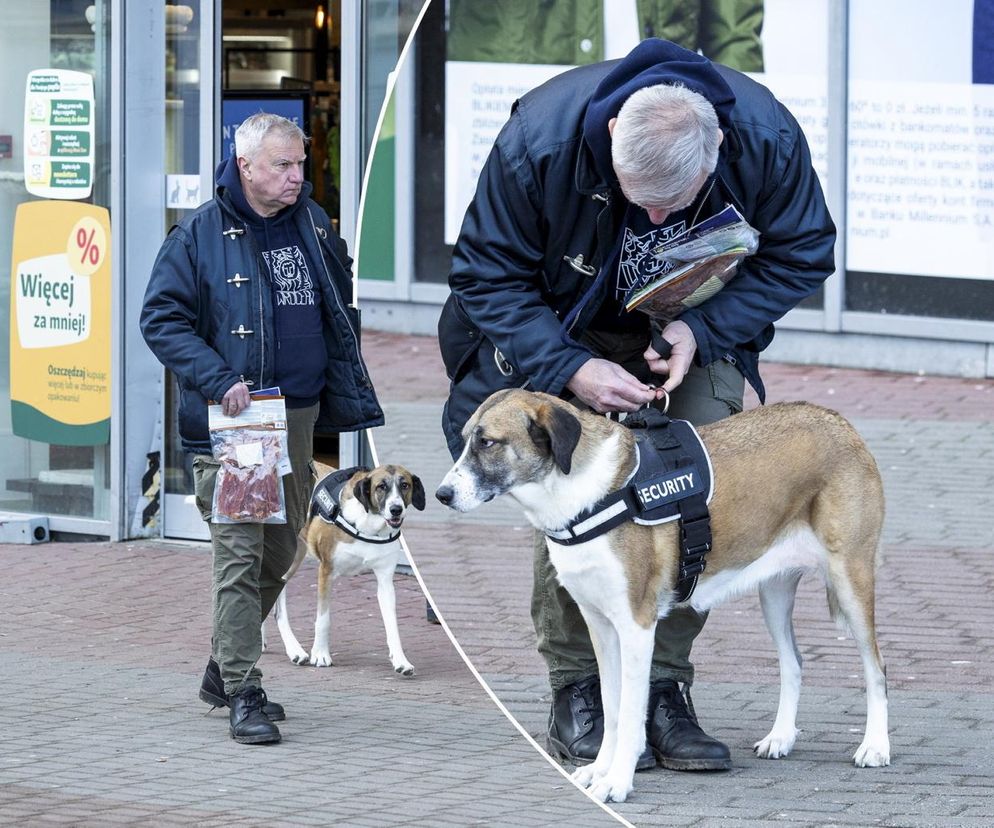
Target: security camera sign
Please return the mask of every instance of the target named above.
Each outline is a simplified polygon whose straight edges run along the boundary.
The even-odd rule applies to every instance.
[[[94,92],[92,75],[80,72],[52,69],[39,69],[28,73],[25,95],[24,149],[25,185],[29,193],[43,198],[76,200],[89,197],[92,188],[94,160]]]

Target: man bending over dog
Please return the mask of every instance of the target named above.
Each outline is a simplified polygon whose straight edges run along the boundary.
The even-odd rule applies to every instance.
[[[230,707],[230,734],[238,743],[277,743],[282,736],[274,723],[286,718],[282,707],[266,698],[257,664],[262,651],[261,626],[284,586],[283,576],[295,559],[297,535],[303,524],[312,485],[309,466],[313,451],[313,432],[320,413],[322,428],[341,431],[380,426],[384,418],[359,353],[356,317],[347,304],[352,292],[349,258],[325,211],[309,198],[311,187],[303,178],[306,137],[292,121],[261,112],[245,120],[235,132],[235,154],[218,167],[216,196],[171,230],[159,252],[145,296],[140,325],[147,343],[159,360],[177,376],[180,385],[179,428],[184,450],[192,454],[197,505],[210,529],[213,553],[213,644],[199,697],[210,704]],[[207,401],[220,401],[226,416],[236,416],[251,404],[250,391],[279,386],[286,400],[291,475],[284,477],[287,521],[283,524],[222,523],[212,520],[212,499],[219,465],[210,454]]]
[[[800,126],[768,90],[739,73],[666,41],[650,38],[621,60],[589,65],[562,74],[518,100],[488,159],[456,244],[449,281],[452,291],[439,323],[439,342],[452,384],[442,423],[454,458],[462,451],[461,428],[482,400],[499,388],[525,387],[562,396],[599,412],[631,412],[662,397],[655,383],[671,394],[670,415],[702,425],[741,411],[745,379],[764,398],[757,356],[773,340],[773,323],[815,290],[833,270],[834,231]],[[672,347],[665,359],[650,343],[649,318],[624,311],[621,299],[655,247],[732,204],[760,234],[759,248],[726,287],[664,326],[662,336]],[[604,730],[595,655],[582,617],[551,566],[544,536],[536,536],[532,616],[554,694],[549,727],[550,751],[581,765],[596,758]],[[689,653],[706,617],[683,607],[658,623],[650,679],[647,747],[637,766],[714,771],[731,767],[729,748],[700,729],[686,693],[694,677]]]

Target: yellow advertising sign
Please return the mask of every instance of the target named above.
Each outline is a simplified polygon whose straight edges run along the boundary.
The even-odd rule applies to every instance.
[[[69,202],[40,201],[20,204],[16,211],[13,245],[10,320],[10,385],[13,432],[20,437],[58,445],[99,445],[109,442],[110,417],[111,303],[110,223],[106,208]]]

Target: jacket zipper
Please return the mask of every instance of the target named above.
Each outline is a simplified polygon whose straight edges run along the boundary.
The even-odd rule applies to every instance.
[[[324,257],[324,251],[318,229],[309,208],[305,208],[312,226],[320,258],[330,287],[336,303],[353,337],[354,347],[357,360],[366,388],[372,388],[372,384],[366,371],[360,352],[358,334],[353,327],[348,314],[343,306],[341,298],[332,278]]]
[[[266,281],[260,263],[260,256],[251,233],[245,232],[250,248],[250,254],[253,260],[256,277],[258,303],[260,347],[259,388],[264,387],[265,359],[265,350],[266,346],[263,295],[263,282]]]

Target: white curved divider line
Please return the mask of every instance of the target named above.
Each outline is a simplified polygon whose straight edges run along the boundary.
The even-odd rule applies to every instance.
[[[445,620],[437,604],[433,601],[429,590],[423,579],[409,548],[405,538],[402,533],[400,540],[409,564],[423,593],[432,606],[441,626],[459,655],[482,688],[499,710],[537,752],[544,759],[572,785],[606,813],[616,819],[626,828],[636,827],[604,803],[591,796],[587,790],[574,782],[563,766],[549,755],[516,719],[492,690],[461,646]],[[366,433],[374,465],[380,464],[372,432],[367,429]]]
[[[432,0],[425,0],[414,22],[402,48],[394,70],[388,73],[384,98],[378,116],[371,142],[369,155],[364,168],[357,216],[353,256],[354,266],[352,285],[353,290],[352,303],[354,307],[358,307],[358,280],[363,220],[369,181],[378,143],[386,113],[391,101],[399,71],[411,49],[414,38]]]

